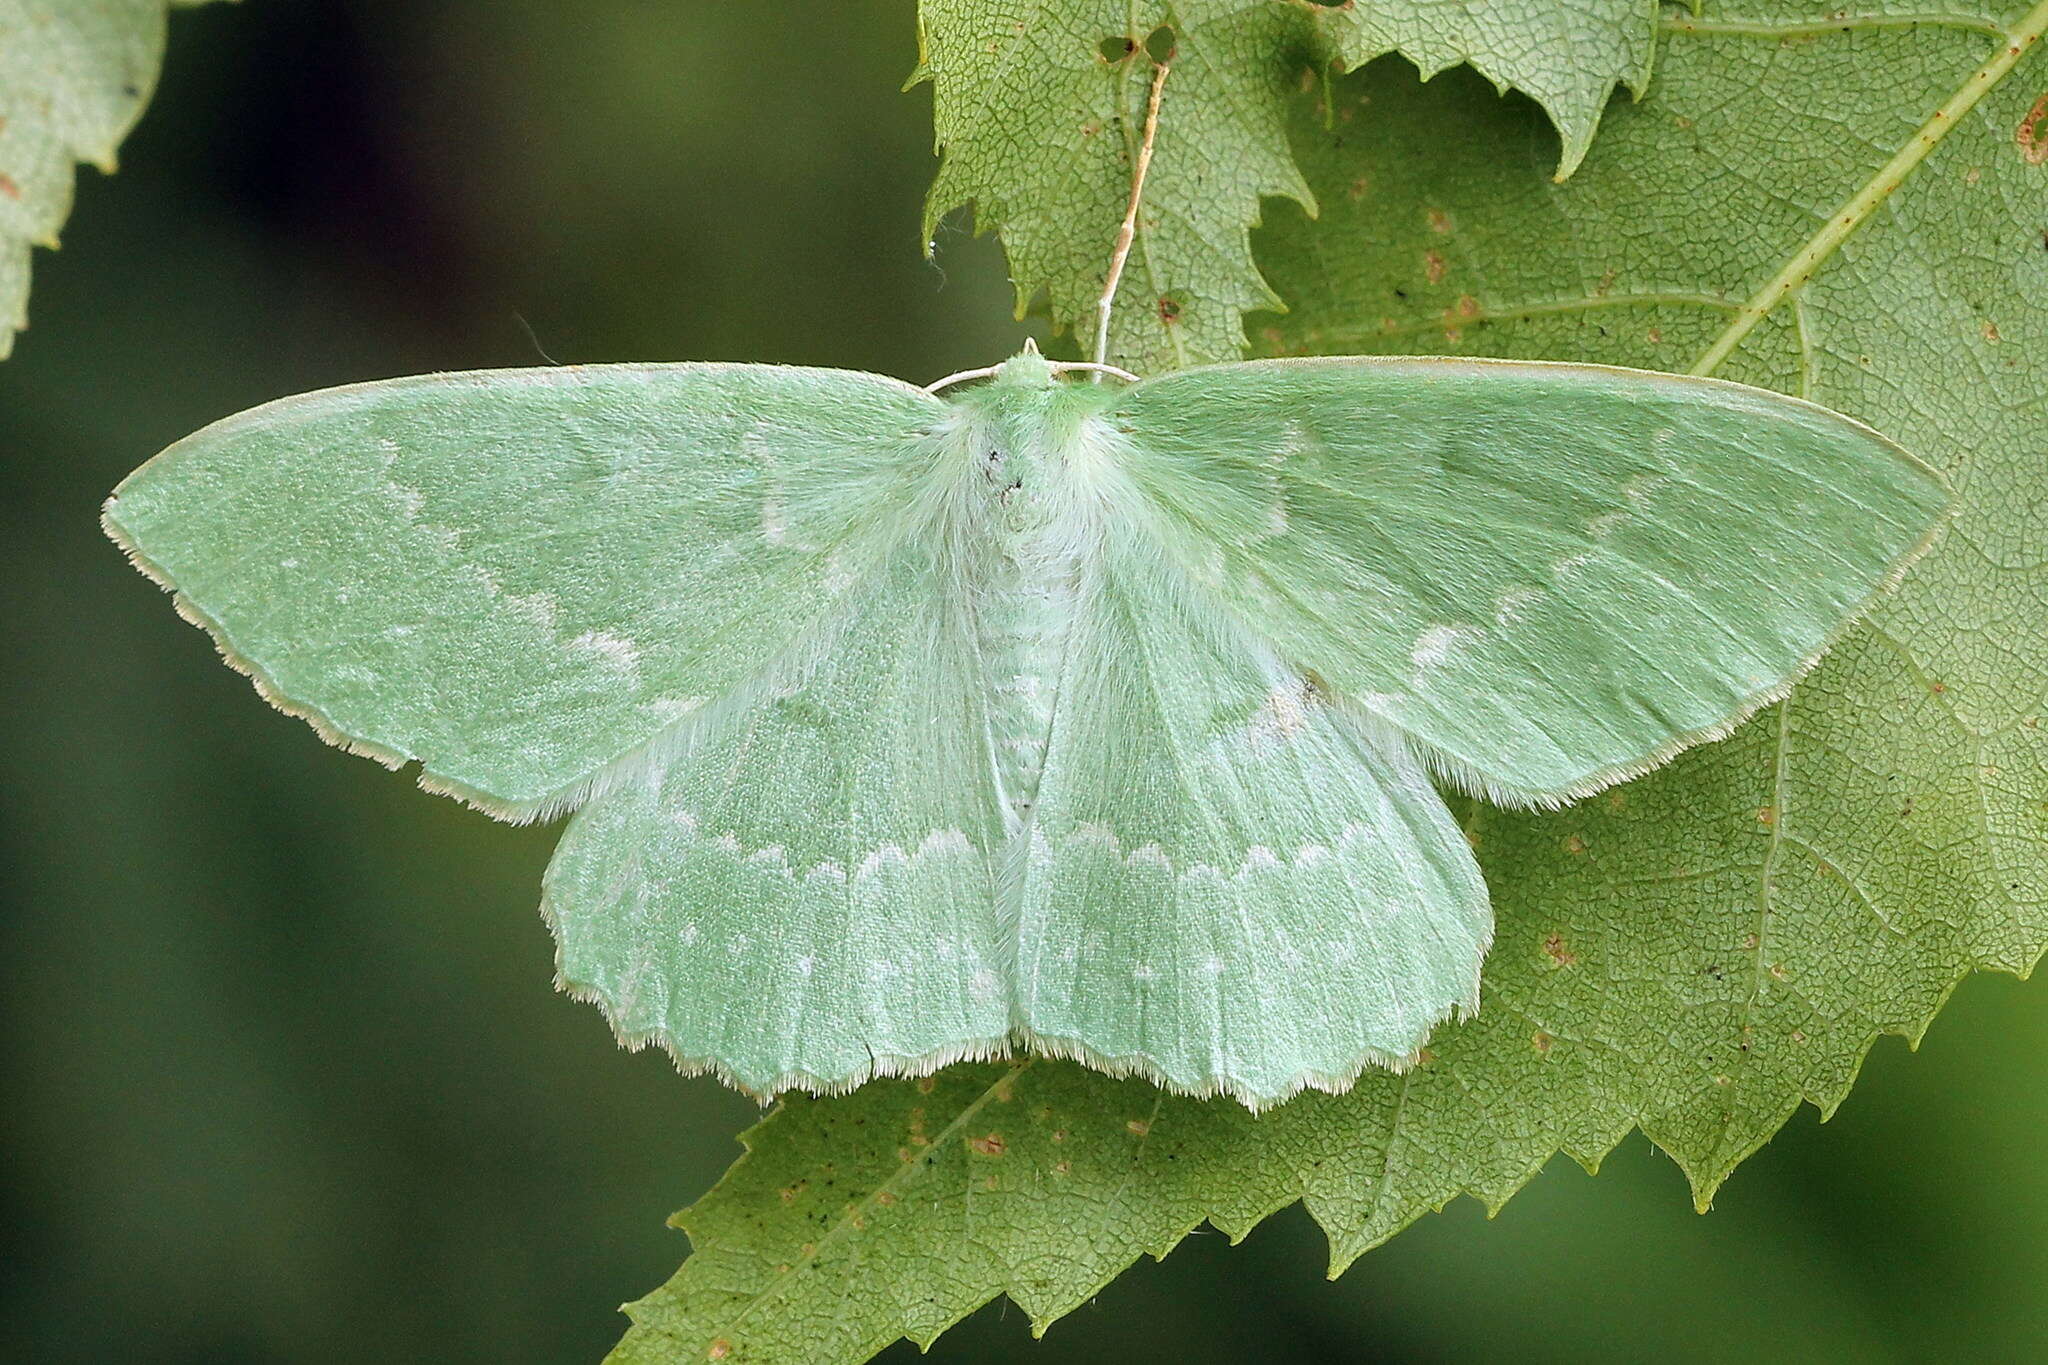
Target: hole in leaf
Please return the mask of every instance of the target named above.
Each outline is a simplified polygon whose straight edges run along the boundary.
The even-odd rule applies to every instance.
[[[1098,46],[1098,53],[1104,61],[1114,64],[1124,60],[1136,51],[1137,45],[1132,39],[1125,35],[1115,34],[1103,38]]]
[[[1172,57],[1177,39],[1177,35],[1171,26],[1161,25],[1149,34],[1144,44],[1147,53],[1153,62],[1163,64]]]

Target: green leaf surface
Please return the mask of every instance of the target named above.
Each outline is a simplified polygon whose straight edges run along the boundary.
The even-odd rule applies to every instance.
[[[1831,1113],[1878,1035],[1920,1036],[1950,989],[1974,968],[2027,972],[2048,942],[2048,560],[2048,409],[2038,357],[2048,352],[2048,172],[2031,137],[2048,84],[2048,9],[1922,21],[1877,10],[1816,22],[1811,6],[1754,3],[1666,23],[1656,87],[1640,105],[1616,110],[1577,177],[1553,184],[1554,140],[1534,111],[1461,76],[1424,84],[1386,62],[1296,102],[1293,142],[1324,213],[1287,212],[1259,239],[1260,259],[1295,312],[1254,329],[1262,350],[1501,353],[1707,371],[1811,397],[1870,422],[1947,472],[1960,493],[1958,519],[1904,585],[1793,694],[1729,739],[1577,806],[1545,815],[1472,807],[1470,828],[1496,897],[1498,928],[1477,1019],[1439,1032],[1423,1065],[1405,1075],[1371,1074],[1346,1096],[1309,1095],[1260,1117],[1047,1061],[976,1067],[782,1106],[745,1138],[749,1151],[714,1192],[679,1218],[696,1250],[674,1280],[637,1304],[619,1360],[860,1361],[900,1335],[925,1342],[981,1303],[1006,1292],[1041,1326],[1079,1304],[1141,1253],[1162,1254],[1205,1219],[1234,1236],[1298,1198],[1329,1232],[1335,1269],[1461,1193],[1498,1207],[1561,1149],[1590,1168],[1637,1126],[1683,1166],[1701,1203],[1804,1102]]]
[[[0,360],[11,352],[14,334],[26,326],[31,247],[54,247],[71,205],[75,163],[88,161],[110,175],[115,169],[117,147],[146,107],[158,76],[164,50],[167,7],[187,7],[208,0],[0,0]]]
[[[1387,52],[1401,51],[1428,74],[1468,60],[1502,87],[1523,90],[1541,101],[1562,134],[1560,177],[1579,165],[1613,86],[1644,87],[1653,50],[1652,7],[1641,0],[1526,0],[1477,6],[1458,0],[1353,0],[1337,7],[1286,0],[921,0],[922,76],[934,85],[936,137],[944,158],[926,208],[927,239],[947,210],[972,201],[978,230],[998,229],[1007,248],[1020,311],[1044,288],[1056,323],[1092,339],[1094,311],[1129,194],[1155,57],[1171,52],[1172,67],[1133,253],[1110,336],[1109,356],[1146,372],[1238,355],[1245,311],[1278,304],[1253,263],[1248,237],[1265,196],[1289,198],[1313,212],[1316,203],[1287,145],[1289,99],[1311,67],[1351,68]]]

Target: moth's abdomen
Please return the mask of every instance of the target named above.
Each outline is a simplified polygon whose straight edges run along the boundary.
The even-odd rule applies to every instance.
[[[1103,395],[1083,386],[991,386],[975,399],[980,422],[965,428],[968,462],[965,526],[972,549],[976,635],[988,687],[987,714],[992,761],[1006,829],[1012,837],[1029,828],[1035,809],[1084,571],[1092,558],[1106,512],[1092,413],[1105,402]]]
[[[1033,555],[1031,546],[1011,544],[998,559],[996,576],[983,595],[979,621],[983,657],[987,665],[991,693],[988,711],[993,760],[1007,828],[1013,833],[1028,823],[1036,798],[1049,735],[1075,594],[1075,573],[1071,559]]]

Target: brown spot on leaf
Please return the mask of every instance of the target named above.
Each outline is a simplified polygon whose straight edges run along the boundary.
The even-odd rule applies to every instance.
[[[1441,283],[1447,272],[1447,262],[1441,253],[1434,250],[1424,252],[1424,269],[1427,280],[1432,284]]]
[[[1790,973],[1782,964],[1774,963],[1768,967],[1769,974],[1776,980],[1782,983],[1790,979]]]
[[[786,1204],[790,1204],[794,1202],[808,1183],[801,1180],[790,1186],[784,1188],[779,1192],[781,1201]]]
[[[1051,1140],[1056,1143],[1062,1143],[1067,1140],[1068,1135],[1067,1130],[1063,1129],[1055,1129],[1051,1135]]]
[[[1468,294],[1460,296],[1455,305],[1453,311],[1456,316],[1467,319],[1475,318],[1479,316],[1481,310],[1479,302],[1474,296]]]
[[[1555,1040],[1553,1036],[1544,1031],[1539,1029],[1532,1034],[1532,1045],[1535,1051],[1540,1054],[1548,1054]]]
[[[882,1190],[875,1195],[875,1204],[886,1208],[894,1205],[898,1202],[898,1196],[889,1190]]]
[[[1440,234],[1448,234],[1452,229],[1451,219],[1442,210],[1431,208],[1428,212],[1427,217],[1428,225],[1431,231]]]
[[[2015,141],[2026,163],[2031,166],[2039,166],[2048,163],[2048,130],[2042,127],[2044,120],[2048,120],[2048,93],[2044,93],[2036,102],[2016,129]]]
[[[1358,200],[1364,196],[1368,188],[1368,179],[1362,176],[1355,179],[1349,187],[1347,192],[1349,199]]]
[[[1758,823],[1767,828],[1774,827],[1777,821],[1777,809],[1769,804],[1756,809],[1755,816]]]
[[[1663,339],[1663,335],[1660,328],[1652,327],[1647,331],[1647,340],[1651,345],[1661,344]]]
[[[1586,851],[1586,844],[1582,837],[1576,833],[1567,836],[1562,842],[1563,849],[1568,853],[1574,855],[1583,855]]]
[[[1132,1119],[1127,1122],[1125,1126],[1129,1132],[1136,1136],[1143,1137],[1149,1134],[1150,1124],[1148,1120]]]
[[[1425,1047],[1418,1050],[1415,1056],[1415,1066],[1419,1068],[1427,1066],[1436,1060],[1436,1054],[1431,1050]]]
[[[4,174],[0,174],[0,194],[17,201],[21,199],[21,192],[16,182]]]
[[[1964,184],[1969,185],[1977,185],[1981,180],[1981,169],[1974,166],[1968,169],[1964,176]]]
[[[1561,934],[1553,933],[1546,937],[1543,943],[1543,950],[1558,966],[1572,966],[1580,960],[1576,954],[1568,950]]]
[[[968,1145],[976,1152],[989,1157],[1002,1157],[1007,1149],[1004,1139],[998,1133],[992,1132],[984,1136],[969,1138]]]
[[[1070,1174],[1072,1168],[1071,1162],[1063,1160],[1055,1164],[1052,1168],[1055,1174],[1063,1176]]]
[[[922,1094],[930,1094],[935,1090],[937,1082],[936,1076],[928,1074],[919,1078],[916,1083],[917,1090]]]
[[[1169,325],[1176,323],[1182,314],[1182,305],[1169,295],[1158,299],[1158,313],[1162,322]]]
[[[732,1347],[729,1341],[723,1338],[717,1338],[711,1342],[707,1351],[707,1358],[711,1360],[721,1360],[730,1355]]]
[[[1986,341],[1995,344],[2002,342],[2002,334],[1996,324],[1987,319],[1981,326],[1981,333]]]

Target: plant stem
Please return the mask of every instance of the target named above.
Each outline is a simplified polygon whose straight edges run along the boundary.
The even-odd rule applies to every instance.
[[[1134,241],[1144,185],[1152,157],[1159,119],[1162,91],[1172,60],[1171,53],[1157,64],[1150,85],[1141,142],[1135,157],[1131,189],[1126,211],[1116,239],[1103,291],[1097,305],[1097,328],[1094,356],[1096,364],[1106,364],[1111,312],[1115,296]],[[1094,377],[1100,383],[1102,376],[1098,371]]]

